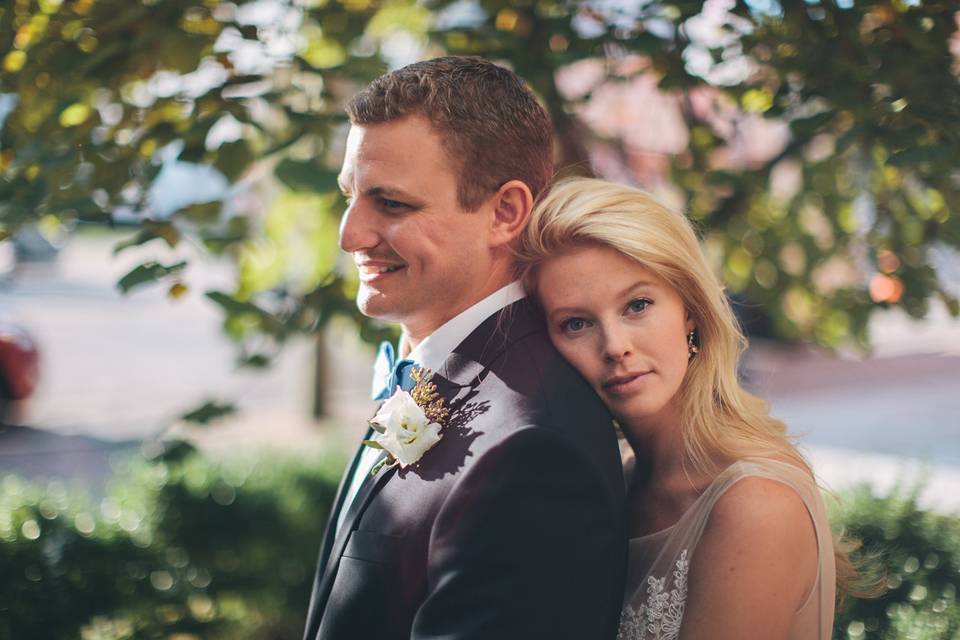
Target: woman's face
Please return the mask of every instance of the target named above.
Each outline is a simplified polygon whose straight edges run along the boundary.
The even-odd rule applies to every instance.
[[[688,363],[687,334],[694,328],[678,293],[660,278],[634,260],[609,247],[588,244],[548,260],[540,266],[537,276],[538,295],[546,313],[551,340],[560,352],[587,380],[618,419],[626,425],[637,425],[675,418],[675,398],[685,375]]]

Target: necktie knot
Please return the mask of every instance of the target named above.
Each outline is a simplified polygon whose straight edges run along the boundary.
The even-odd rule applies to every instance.
[[[398,386],[405,391],[411,391],[416,384],[411,375],[416,365],[415,361],[408,359],[397,360],[392,343],[384,341],[380,345],[374,367],[374,373],[371,394],[373,400],[384,400],[390,397]]]

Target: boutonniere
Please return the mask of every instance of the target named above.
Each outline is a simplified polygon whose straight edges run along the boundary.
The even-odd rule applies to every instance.
[[[378,433],[372,439],[362,441],[366,446],[386,450],[388,456],[372,469],[371,475],[375,475],[384,464],[390,465],[399,464],[402,469],[414,464],[442,438],[441,430],[450,414],[438,392],[436,385],[430,382],[430,371],[425,369],[412,369],[411,376],[416,384],[410,392],[401,390],[399,386],[391,397],[385,401],[369,424]]]

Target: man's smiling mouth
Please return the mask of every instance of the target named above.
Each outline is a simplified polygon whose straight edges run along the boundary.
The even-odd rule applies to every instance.
[[[368,263],[357,264],[359,274],[362,281],[366,281],[373,280],[398,271],[406,267],[401,264],[394,264],[370,262]]]

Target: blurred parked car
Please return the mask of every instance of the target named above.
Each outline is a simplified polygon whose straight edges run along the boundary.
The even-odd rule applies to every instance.
[[[0,240],[0,283],[13,272],[16,262],[16,251],[12,241],[9,238]]]
[[[67,242],[72,225],[67,226],[52,218],[44,219],[41,224],[24,225],[18,229],[13,238],[17,262],[45,262],[55,260],[59,252]]]
[[[0,425],[6,421],[14,404],[27,398],[35,391],[39,378],[39,353],[35,342],[23,328],[0,319]]]
[[[16,268],[19,263],[34,262],[50,262],[56,260],[59,253],[69,239],[74,224],[65,225],[52,217],[48,217],[37,224],[28,224],[18,228],[12,236],[0,239],[0,285],[14,278]]]

